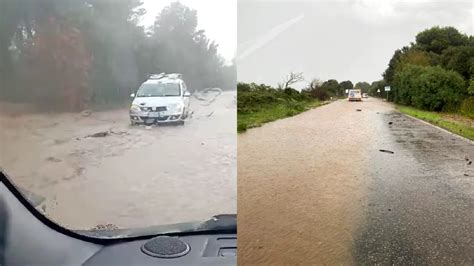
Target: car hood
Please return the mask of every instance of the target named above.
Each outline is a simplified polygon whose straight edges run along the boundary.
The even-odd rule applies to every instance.
[[[134,99],[132,104],[137,105],[144,107],[169,106],[167,105],[181,103],[183,100],[181,96],[171,96],[169,97],[137,97]]]

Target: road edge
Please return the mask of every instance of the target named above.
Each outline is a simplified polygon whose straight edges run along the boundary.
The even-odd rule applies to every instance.
[[[443,128],[433,124],[421,119],[407,114],[399,111],[398,110],[396,111],[403,115],[428,125],[438,129],[442,131],[458,138],[461,140],[463,140],[468,143],[474,145],[474,141],[460,135],[454,133]]]
[[[248,128],[244,131],[239,132],[237,128],[237,136],[238,135],[243,134],[247,132],[252,129],[259,128],[260,128],[271,123],[278,121],[295,117],[302,114],[321,107],[328,105],[337,101],[339,100],[329,100],[327,101],[320,102],[320,105],[314,107],[310,107],[310,108],[304,111],[298,113],[294,115],[290,116],[283,117],[278,119],[266,122],[258,126]],[[237,126],[238,128],[238,119],[237,121]]]

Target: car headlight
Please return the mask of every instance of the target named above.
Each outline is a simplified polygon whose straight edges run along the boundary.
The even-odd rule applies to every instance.
[[[182,103],[178,103],[176,104],[172,104],[168,105],[167,109],[170,111],[174,112],[178,112],[182,111],[182,110],[184,106],[184,104]]]
[[[132,104],[130,108],[130,111],[133,112],[137,112],[141,111],[140,106]]]

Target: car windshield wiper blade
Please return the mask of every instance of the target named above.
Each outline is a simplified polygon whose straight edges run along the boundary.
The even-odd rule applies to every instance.
[[[162,225],[146,227],[142,228],[124,229],[98,230],[75,230],[75,232],[85,236],[96,237],[104,239],[116,239],[142,236],[161,235],[194,233],[201,232],[214,232],[237,233],[237,214],[220,214],[222,215],[217,215],[206,221],[202,222],[194,222],[182,223],[167,225]]]

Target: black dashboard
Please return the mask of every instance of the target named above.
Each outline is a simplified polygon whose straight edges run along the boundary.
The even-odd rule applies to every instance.
[[[0,265],[104,265],[236,265],[237,256],[237,231],[225,230],[198,231],[187,233],[183,233],[138,235],[129,237],[113,238],[96,238],[65,229],[46,218],[31,205],[4,175],[0,173],[0,208],[1,224],[6,226],[0,226]]]

